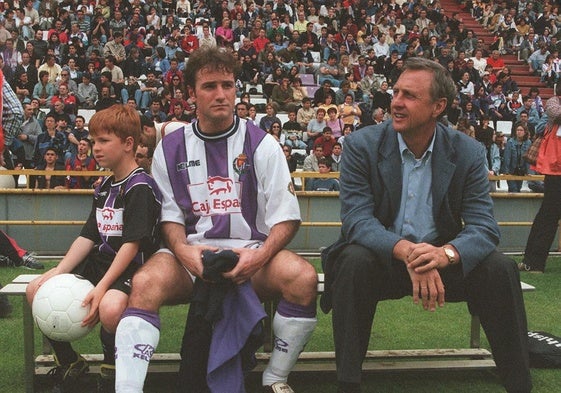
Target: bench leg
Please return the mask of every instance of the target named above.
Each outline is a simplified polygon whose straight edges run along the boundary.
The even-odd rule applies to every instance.
[[[478,315],[472,315],[471,322],[470,348],[480,348],[480,320]]]
[[[35,362],[34,355],[34,324],[31,307],[24,297],[23,302],[23,321],[24,357],[24,367],[25,385],[26,393],[34,393]]]

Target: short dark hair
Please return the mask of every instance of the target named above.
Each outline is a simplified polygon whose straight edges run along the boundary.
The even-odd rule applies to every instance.
[[[217,71],[231,73],[237,76],[239,69],[239,62],[237,62],[232,54],[226,50],[215,47],[207,47],[205,48],[200,48],[192,53],[184,69],[184,78],[186,85],[194,89],[196,84],[196,78],[199,71],[203,69],[210,71]]]

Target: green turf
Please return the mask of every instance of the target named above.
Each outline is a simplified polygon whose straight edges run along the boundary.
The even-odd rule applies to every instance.
[[[467,347],[469,340],[469,316],[465,303],[449,304],[434,313],[425,312],[408,298],[396,301],[388,301],[380,303],[374,324],[370,348],[375,349],[441,348]],[[494,372],[465,371],[459,372],[442,372],[421,372],[379,373],[366,375],[363,392],[499,392],[503,391]],[[549,259],[546,274],[522,273],[522,280],[536,286],[536,291],[524,294],[530,329],[547,331],[561,337],[559,306],[561,299],[559,284],[561,277],[561,257]],[[23,360],[22,313],[21,298],[11,297],[15,312],[8,318],[0,320],[0,340],[1,344],[0,367],[0,393],[24,393]],[[186,314],[186,306],[164,307],[162,314],[162,337],[158,352],[177,352],[183,331]],[[292,375],[290,381],[297,393],[311,392],[335,392],[334,382],[336,377],[331,373],[317,374]],[[325,315],[320,312],[318,316],[319,324],[306,351],[333,350],[330,315]],[[561,392],[561,370],[544,370],[532,369],[535,393]],[[173,377],[150,376],[144,392],[174,392]],[[100,353],[100,345],[96,331],[76,344],[76,350],[87,353]],[[0,272],[0,283],[5,284],[19,274],[31,272],[20,268],[2,268]],[[259,376],[251,375],[248,384],[248,391],[256,391]],[[40,352],[41,338],[36,334],[36,352]],[[93,386],[93,382],[80,393],[87,393]],[[489,348],[483,336],[482,347]],[[51,391],[42,386],[38,391]]]

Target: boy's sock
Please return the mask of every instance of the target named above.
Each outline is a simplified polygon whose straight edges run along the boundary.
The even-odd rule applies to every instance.
[[[53,350],[60,365],[68,365],[75,362],[78,358],[77,354],[72,348],[71,344],[68,342],[64,342],[48,339],[49,342]]]
[[[115,342],[115,351],[116,381],[115,386],[116,392],[142,392],[145,378],[147,373],[149,362],[158,343],[160,332],[160,320],[158,314],[156,313],[134,308],[127,308],[123,314],[116,331]]]
[[[286,382],[289,374],[306,344],[309,340],[317,322],[316,315],[316,304],[313,303],[309,306],[302,306],[287,302],[284,299],[279,302],[273,321],[274,341],[274,346],[269,363],[263,374],[262,383],[265,387],[277,382]]]
[[[102,344],[102,348],[104,357],[103,362],[105,364],[111,364],[111,365],[115,364],[115,334],[109,332],[101,325],[100,332],[100,339]]]

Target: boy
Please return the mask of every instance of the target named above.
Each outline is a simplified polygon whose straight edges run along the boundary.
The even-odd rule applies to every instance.
[[[91,306],[90,312],[83,320],[83,325],[94,325],[101,320],[100,335],[104,354],[99,387],[114,385],[111,378],[114,373],[114,333],[120,317],[126,306],[133,274],[159,246],[157,226],[161,208],[160,192],[153,179],[135,163],[135,154],[141,130],[140,117],[135,110],[125,105],[116,105],[96,113],[91,120],[89,130],[94,142],[93,153],[100,166],[113,170],[113,175],[104,178],[94,192],[94,205],[79,237],[74,241],[66,255],[57,266],[29,284],[27,288],[27,300],[31,303],[38,288],[48,279],[54,275],[71,272],[80,274],[96,285],[83,302]],[[53,391],[62,392],[76,391],[78,378],[89,369],[84,358],[74,352],[69,343],[49,340],[54,351],[57,365],[54,370],[55,386]]]

